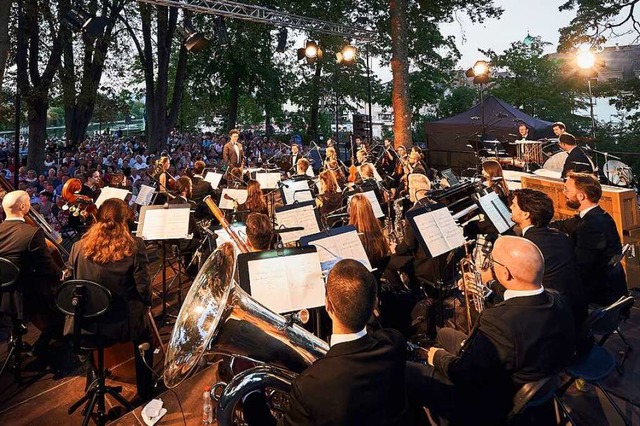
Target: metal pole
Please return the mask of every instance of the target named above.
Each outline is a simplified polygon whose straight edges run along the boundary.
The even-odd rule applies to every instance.
[[[369,126],[369,139],[368,143],[371,145],[373,143],[372,120],[372,92],[371,79],[369,61],[369,48],[367,45],[366,54],[367,80],[368,82],[368,104]]]
[[[485,120],[484,107],[483,88],[483,84],[479,84],[480,94],[480,98],[481,120],[481,142],[485,140],[486,133],[485,128]]]
[[[19,178],[18,173],[20,166],[20,141],[21,109],[21,99],[20,82],[22,78],[27,78],[24,74],[26,70],[22,69],[21,63],[22,64],[25,52],[24,51],[24,38],[23,40],[24,21],[23,0],[17,0],[18,14],[17,48],[17,58],[16,62],[17,66],[17,76],[15,102],[15,116],[14,167],[13,175],[14,177],[14,189],[18,190]]]
[[[586,80],[588,81],[588,86],[590,105],[591,127],[591,137],[595,139],[596,135],[596,123],[594,115],[593,100],[591,81],[590,77]]]
[[[334,87],[336,100],[335,109],[335,131],[336,135],[335,138],[335,142],[336,152],[339,159],[341,159],[340,149],[339,126],[339,100],[338,81],[338,77],[339,67],[337,67],[336,70],[334,82]]]

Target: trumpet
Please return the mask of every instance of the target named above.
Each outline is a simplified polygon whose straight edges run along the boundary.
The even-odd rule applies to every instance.
[[[471,304],[475,310],[479,314],[484,310],[486,297],[492,292],[483,282],[481,274],[477,267],[473,256],[468,247],[473,241],[470,241],[464,244],[465,250],[465,257],[459,261],[459,266],[461,277],[461,285],[465,300],[467,325],[467,332],[470,332],[473,324],[471,312]],[[476,248],[480,247],[477,244]]]

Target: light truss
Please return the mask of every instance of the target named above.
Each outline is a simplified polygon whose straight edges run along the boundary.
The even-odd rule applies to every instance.
[[[180,8],[196,12],[262,23],[266,23],[280,26],[333,35],[342,36],[349,39],[354,39],[366,42],[373,40],[375,32],[367,29],[310,18],[278,11],[259,6],[221,0],[136,0],[139,2],[163,6]]]

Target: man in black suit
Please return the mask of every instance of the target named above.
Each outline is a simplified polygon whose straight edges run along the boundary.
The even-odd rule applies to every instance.
[[[564,186],[564,191],[568,207],[577,210],[579,214],[569,219],[552,222],[552,226],[567,234],[572,242],[580,275],[586,290],[588,302],[603,305],[607,305],[628,294],[625,273],[619,261],[616,265],[614,260],[621,252],[622,246],[615,222],[598,204],[602,194],[602,189],[596,177],[591,174],[570,172]]]
[[[196,218],[200,219],[210,217],[210,213],[207,207],[203,203],[204,198],[209,195],[213,195],[213,189],[210,183],[204,179],[203,173],[205,168],[205,164],[204,161],[199,160],[194,163],[194,174],[191,179],[192,183],[192,192],[191,199],[196,205],[196,213],[195,211]]]
[[[526,124],[522,122],[518,124],[518,129],[519,139],[522,140],[534,140],[534,136],[533,131]]]
[[[236,129],[234,129],[229,132],[229,136],[230,140],[224,145],[223,150],[223,161],[226,163],[228,168],[230,169],[234,167],[242,167],[244,160],[244,154],[242,145],[238,142],[239,136],[239,131]]]
[[[55,263],[46,244],[43,230],[38,227],[27,224],[24,218],[28,213],[30,208],[30,198],[27,192],[19,190],[7,193],[1,203],[7,218],[0,225],[0,257],[4,257],[14,263],[20,270],[17,283],[18,299],[24,298],[24,304],[27,312],[43,314],[42,310],[58,313],[54,305],[53,285],[61,280],[62,275],[60,267]],[[62,316],[49,322],[34,346],[35,354],[44,358],[48,349],[48,343],[55,334],[62,331]],[[9,295],[5,293],[2,297],[0,305],[4,308],[8,307]],[[21,320],[23,316],[22,307],[18,306],[18,315]]]
[[[562,150],[568,153],[567,159],[565,161],[562,172],[561,177],[565,179],[569,171],[589,173],[594,173],[594,166],[591,160],[581,148],[577,146],[576,138],[571,133],[564,133],[559,136],[559,145]]]
[[[407,425],[407,404],[404,375],[405,363],[405,344],[399,332],[390,329],[367,333],[366,324],[372,313],[376,302],[377,284],[372,274],[359,262],[349,259],[338,261],[329,274],[326,286],[326,309],[332,320],[331,348],[327,354],[305,370],[293,381],[288,410],[277,424],[282,425]],[[275,420],[270,417],[261,394],[250,394],[244,401],[245,418],[249,424],[264,425],[275,424]]]
[[[544,259],[544,274],[541,282],[545,288],[555,290],[567,298],[573,314],[576,330],[579,330],[587,315],[587,308],[586,297],[577,265],[572,243],[566,235],[548,226],[554,214],[553,203],[549,196],[540,191],[527,188],[514,190],[511,206],[512,220],[522,229],[522,236],[535,244],[540,250]]]
[[[438,334],[438,340],[446,349],[434,347],[428,350],[427,365],[408,363],[406,373],[409,399],[428,407],[433,416],[441,416],[456,424],[503,424],[513,405],[513,397],[523,384],[541,379],[558,371],[569,362],[574,350],[574,325],[569,307],[556,292],[545,290],[541,283],[544,267],[542,255],[537,247],[526,239],[504,235],[497,240],[490,258],[490,270],[494,277],[506,290],[504,296],[505,301],[483,311],[468,337],[462,333],[444,333],[452,329],[442,328]]]
[[[290,167],[289,171],[296,171],[298,160],[299,160],[303,157],[299,150],[299,146],[295,143],[294,142],[291,146],[291,154]]]

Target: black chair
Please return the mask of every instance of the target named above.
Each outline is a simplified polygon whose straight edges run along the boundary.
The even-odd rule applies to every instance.
[[[73,347],[77,353],[97,351],[98,355],[98,363],[96,367],[93,363],[93,358],[90,354],[91,366],[96,373],[96,378],[89,386],[84,396],[69,407],[68,411],[70,415],[85,402],[83,426],[87,425],[97,403],[97,425],[104,425],[107,420],[107,414],[105,408],[105,395],[109,394],[128,410],[133,410],[131,404],[120,394],[122,387],[106,386],[105,379],[108,375],[104,368],[104,349],[118,342],[104,337],[99,334],[99,318],[108,311],[111,301],[111,293],[107,288],[95,282],[84,280],[68,280],[59,287],[56,296],[56,304],[62,313],[73,316]],[[86,319],[97,323],[97,334],[83,334],[83,323]]]
[[[626,347],[621,353],[621,361],[616,364],[616,368],[620,374],[623,374],[624,362],[633,348],[622,333],[620,329],[620,324],[628,318],[631,307],[634,303],[634,298],[631,296],[622,297],[608,307],[603,308],[603,313],[604,317],[596,323],[592,331],[594,336],[598,336],[597,344],[602,347],[612,335],[618,335]]]
[[[630,424],[628,419],[601,383],[616,367],[616,362],[613,356],[604,348],[597,344],[592,346],[589,352],[578,359],[571,365],[564,370],[571,378],[558,389],[556,401],[566,417],[571,423],[575,424],[561,399],[568,388],[578,379],[591,383],[602,392],[609,402],[626,424]],[[617,330],[623,317],[622,313],[629,309],[634,302],[633,297],[628,296],[621,298],[609,306],[597,309],[591,313],[583,325],[582,334],[585,339],[592,338],[595,334],[606,335],[611,335]]]
[[[555,392],[558,387],[558,375],[551,375],[536,381],[524,384],[514,397],[513,401],[514,405],[511,411],[508,415],[508,424],[514,425],[537,424],[548,424],[541,418],[548,416],[544,418],[553,418],[554,414],[554,408],[552,402],[554,398]]]
[[[23,309],[22,296],[16,288],[20,270],[14,263],[5,258],[0,258],[0,295],[2,299],[2,303],[0,309],[0,315],[10,317],[11,321],[11,330],[8,345],[8,355],[0,370],[0,375],[4,372],[5,368],[11,363],[11,367],[14,373],[15,380],[19,382],[21,379],[21,367],[23,354],[29,352],[31,347],[22,340],[22,336],[26,333],[27,330],[22,321]]]

